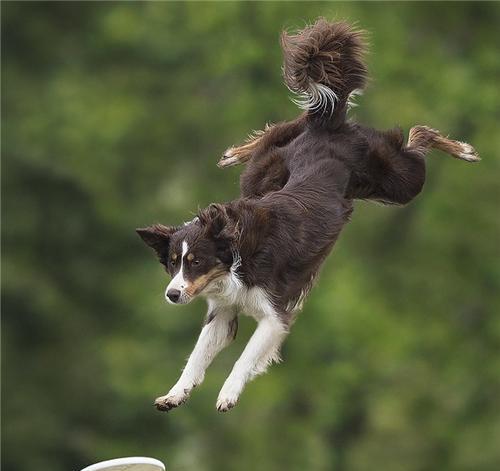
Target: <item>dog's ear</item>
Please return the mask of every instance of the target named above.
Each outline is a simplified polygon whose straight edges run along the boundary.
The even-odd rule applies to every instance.
[[[168,227],[160,224],[155,224],[148,227],[135,229],[137,233],[148,246],[154,249],[159,256],[168,252],[171,237],[178,229],[178,227],[172,226]]]
[[[210,206],[200,211],[198,215],[200,224],[204,227],[207,232],[215,241],[217,248],[218,257],[225,263],[232,264],[232,249],[238,235],[238,228],[236,219],[232,213],[231,209],[220,204],[211,204]]]
[[[234,238],[236,234],[236,221],[231,217],[232,213],[230,208],[226,208],[224,205],[218,204],[212,204],[199,212],[198,217],[201,224],[212,237],[217,238]]]

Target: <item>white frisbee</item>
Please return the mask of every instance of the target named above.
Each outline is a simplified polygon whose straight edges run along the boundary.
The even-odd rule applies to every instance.
[[[165,471],[165,465],[158,460],[147,457],[128,457],[124,458],[121,458],[109,460],[97,463],[80,470],[82,471]]]

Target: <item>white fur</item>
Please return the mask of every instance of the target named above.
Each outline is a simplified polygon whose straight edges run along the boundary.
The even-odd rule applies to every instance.
[[[301,292],[298,299],[293,302],[289,301],[286,308],[288,312],[299,312],[302,308],[305,300],[309,292],[309,288],[304,288]]]
[[[338,98],[334,91],[330,88],[322,84],[311,82],[307,91],[303,93],[296,94],[298,98],[291,98],[291,101],[300,108],[309,111],[323,111],[330,107],[330,114],[332,114]]]
[[[283,324],[274,313],[273,315],[263,315],[258,322],[257,328],[240,357],[235,364],[229,376],[226,380],[219,394],[216,406],[218,410],[224,412],[233,407],[236,403],[247,382],[260,374],[265,372],[267,368],[271,363],[279,361],[279,348],[286,335],[286,330]]]
[[[219,352],[230,343],[233,337],[230,328],[230,323],[236,315],[234,310],[230,308],[223,309],[216,307],[211,307],[207,316],[213,316],[213,319],[204,326],[201,332],[197,342],[178,381],[165,396],[160,397],[155,401],[167,403],[174,408],[186,401],[193,388],[202,383],[207,368]]]
[[[355,101],[357,97],[363,95],[363,90],[361,89],[355,89],[350,93],[347,102],[349,110],[350,109],[356,107],[357,107],[357,103]]]
[[[477,154],[475,150],[470,144],[458,141],[456,141],[460,144],[461,148],[461,153],[457,156],[461,159],[471,162],[476,162],[481,160],[480,158]]]
[[[165,291],[165,297],[167,301],[171,304],[175,304],[169,299],[167,295],[168,291],[172,289],[176,289],[180,291],[180,299],[184,298],[185,291],[187,284],[184,278],[183,265],[185,256],[188,251],[188,245],[185,239],[182,243],[182,247],[181,264],[179,271],[171,281],[167,287]]]
[[[187,226],[198,221],[199,219],[196,215],[192,220],[184,222],[183,225],[186,226]]]
[[[237,271],[240,261],[239,257],[235,257],[235,261],[230,273],[221,283],[220,291],[210,299],[210,303],[235,306],[245,314],[250,316],[257,320],[258,326],[221,390],[217,402],[217,410],[222,411],[227,411],[235,405],[246,383],[259,374],[264,373],[270,364],[279,361],[279,348],[287,333],[286,329],[263,289],[258,287],[247,288],[238,278]]]

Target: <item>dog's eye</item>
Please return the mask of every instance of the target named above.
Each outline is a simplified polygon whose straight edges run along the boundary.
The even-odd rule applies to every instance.
[[[171,266],[175,266],[176,264],[176,259],[171,259],[170,262]]]
[[[200,264],[200,260],[198,259],[194,259],[192,262],[193,266],[194,264],[195,266]]]

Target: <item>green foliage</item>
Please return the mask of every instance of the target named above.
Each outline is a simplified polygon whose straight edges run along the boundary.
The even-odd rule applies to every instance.
[[[171,470],[500,470],[500,343],[499,190],[500,53],[498,47],[499,4],[489,3],[170,3],[152,2],[40,3],[2,3],[3,228],[3,464],[7,470],[68,470],[117,456],[150,455],[166,461]],[[173,385],[198,333],[204,311],[202,301],[178,309],[162,301],[166,275],[133,231],[152,222],[176,223],[189,219],[199,206],[237,197],[239,168],[223,172],[214,165],[222,151],[265,123],[292,118],[297,112],[281,82],[278,34],[283,27],[300,27],[319,15],[350,19],[371,32],[370,66],[374,79],[353,115],[378,128],[427,124],[475,145],[484,161],[474,167],[436,153],[430,156],[425,192],[406,208],[386,208],[360,202],[282,351],[286,362],[248,386],[238,407],[225,416],[214,411],[217,393],[254,326],[245,318],[236,343],[220,355],[187,405],[165,416],[153,410],[152,400]]]

